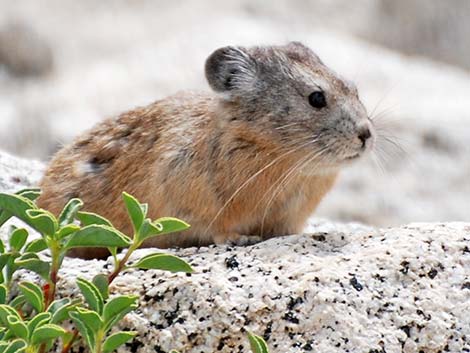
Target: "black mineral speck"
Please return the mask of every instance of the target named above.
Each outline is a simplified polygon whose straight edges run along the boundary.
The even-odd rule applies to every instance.
[[[355,289],[358,291],[362,291],[363,290],[363,286],[362,284],[358,282],[357,278],[355,276],[351,277],[350,282],[350,283],[353,287]]]
[[[303,299],[300,297],[295,298],[291,297],[290,296],[290,300],[287,306],[288,310],[293,310],[296,305],[303,303]]]
[[[225,264],[227,268],[232,269],[237,268],[239,267],[239,263],[237,259],[236,255],[234,255],[225,259]]]
[[[236,282],[240,279],[238,277],[234,276],[232,278],[231,276],[228,280],[231,282]]]
[[[312,238],[317,241],[322,242],[326,241],[326,239],[325,234],[323,234],[319,233],[321,234],[316,234],[312,235]]]
[[[408,336],[406,337],[410,337],[410,335],[411,327],[408,325],[403,325],[405,326],[401,326],[400,329],[405,332],[405,334]]]
[[[462,285],[462,289],[469,289],[470,291],[470,282],[464,282]]]
[[[165,353],[167,352],[163,351],[159,345],[156,345],[152,348],[154,348],[154,352],[157,353]]]
[[[144,344],[140,341],[137,339],[134,339],[130,342],[125,344],[129,348],[129,352],[136,353],[138,353],[137,352],[139,348],[144,346]]]
[[[428,277],[432,279],[433,279],[437,276],[438,272],[436,269],[431,269],[428,273]]]
[[[218,352],[219,351],[223,349],[225,345],[225,340],[227,340],[227,337],[222,337],[219,341],[219,343],[217,347]]]
[[[308,351],[312,351],[313,349],[313,345],[312,347],[313,342],[314,341],[310,340],[308,341],[307,341],[305,345],[301,348],[303,348],[303,350]]]
[[[172,325],[176,318],[179,310],[179,304],[177,304],[177,306],[175,310],[173,311],[169,311],[164,314],[164,318],[165,318],[168,324],[168,325]]]
[[[289,311],[283,317],[283,319],[287,321],[295,324],[299,324],[299,319],[296,317],[295,316],[293,312]]]
[[[263,334],[263,337],[265,341],[268,341],[271,335],[272,331],[272,326],[273,322],[271,320],[267,325],[265,330]]]
[[[402,261],[400,265],[403,267],[400,270],[401,273],[406,274],[407,274],[409,270],[409,265],[411,264],[407,261]]]

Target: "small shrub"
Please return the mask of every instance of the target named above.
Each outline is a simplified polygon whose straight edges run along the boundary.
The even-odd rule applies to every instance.
[[[146,239],[160,235],[182,231],[188,228],[188,224],[175,218],[166,217],[151,221],[147,216],[147,205],[143,204],[127,193],[123,193],[123,200],[135,233],[132,238],[115,229],[110,221],[94,213],[80,211],[83,205],[81,199],[73,199],[68,202],[58,218],[46,210],[38,208],[34,202],[40,194],[39,189],[26,189],[14,194],[0,193],[0,228],[12,217],[16,217],[37,231],[41,237],[30,241],[27,229],[12,227],[7,245],[0,238],[0,353],[45,353],[61,340],[63,353],[69,352],[74,342],[81,337],[92,353],[110,353],[133,338],[137,332],[121,331],[110,334],[111,329],[128,313],[138,308],[137,296],[123,295],[110,297],[109,284],[123,271],[129,268],[154,269],[189,273],[194,271],[188,263],[176,256],[160,253],[152,253],[129,265],[128,261],[133,252],[140,247]],[[78,247],[107,247],[114,258],[114,269],[108,274],[99,274],[90,281],[78,277],[76,283],[84,299],[57,298],[56,288],[60,273],[60,269],[67,251]],[[37,273],[41,279],[40,283],[24,282],[13,284],[14,273],[19,269],[25,269]],[[250,345],[254,353],[268,353],[267,346],[261,337],[249,334]],[[62,323],[71,319],[77,328],[70,329]],[[38,254],[47,249],[50,254],[50,261]],[[117,255],[118,249],[124,249],[125,253],[121,260]]]
[[[158,253],[148,255],[128,266],[128,260],[134,251],[141,246],[145,239],[187,229],[189,225],[175,218],[165,217],[153,221],[147,218],[147,205],[140,203],[129,194],[123,193],[123,198],[135,235],[131,238],[117,230],[108,220],[96,214],[79,211],[84,204],[78,199],[73,199],[68,202],[58,218],[47,211],[37,207],[34,201],[39,195],[39,190],[29,189],[21,191],[14,195],[0,193],[0,227],[10,218],[15,216],[34,229],[40,234],[40,238],[28,242],[29,234],[27,229],[12,227],[7,247],[0,239],[0,353],[21,352],[45,352],[51,348],[58,339],[62,340],[63,353],[68,352],[76,339],[81,336],[92,353],[104,353],[111,352],[134,337],[136,332],[117,332],[109,335],[110,330],[128,313],[137,308],[137,296],[119,296],[109,297],[109,284],[123,271],[131,267],[137,268],[165,270],[175,272],[193,272],[191,266],[183,260],[173,255]],[[79,247],[107,247],[114,258],[114,270],[109,274],[99,274],[90,282],[80,277],[76,282],[85,300],[72,300],[68,298],[56,299],[56,288],[60,269],[67,251]],[[12,296],[13,274],[17,269],[26,269],[37,273],[42,279],[41,283],[22,282],[17,285],[18,295]],[[77,327],[73,330],[68,330],[60,325],[66,320],[72,320]],[[37,254],[46,249],[50,252],[51,258],[48,262]],[[119,248],[127,249],[122,259],[118,259],[117,252]]]

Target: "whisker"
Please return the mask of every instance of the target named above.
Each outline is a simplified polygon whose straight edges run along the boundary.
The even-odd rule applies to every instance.
[[[210,228],[226,208],[230,203],[246,186],[267,169],[283,158],[297,151],[311,143],[309,136],[309,141],[298,146],[297,147],[282,154],[263,167],[257,172],[250,177],[239,187],[235,191],[231,196],[224,204],[216,214],[212,220],[206,228],[204,234],[206,235]]]
[[[397,83],[393,85],[389,87],[389,88],[377,102],[374,107],[370,115],[370,116],[374,116],[375,111],[377,110],[381,103],[382,104],[384,102],[387,97],[393,90],[396,87]]]
[[[274,128],[277,130],[284,129],[291,126],[298,125],[298,123],[296,122],[291,122],[293,123],[286,124],[282,126]]]
[[[322,155],[329,147],[328,145],[319,151],[314,152],[308,155],[297,163],[285,173],[281,176],[282,180],[278,183],[279,179],[272,185],[277,185],[277,186],[266,206],[263,216],[260,231],[260,235],[262,236],[264,232],[264,226],[266,217],[271,205],[274,200],[291,179],[290,177],[295,176],[295,172],[305,167],[308,163]],[[268,190],[266,194],[270,191]]]
[[[374,150],[372,154],[371,153],[372,159],[372,160],[376,166],[382,174],[383,175],[387,175],[386,170],[380,159],[380,158],[376,151]]]

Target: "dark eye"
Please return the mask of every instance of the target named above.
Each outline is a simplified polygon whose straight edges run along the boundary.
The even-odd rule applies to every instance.
[[[319,109],[323,108],[327,105],[325,96],[323,92],[321,91],[316,91],[312,93],[311,93],[308,98],[309,102],[310,105],[315,108]]]

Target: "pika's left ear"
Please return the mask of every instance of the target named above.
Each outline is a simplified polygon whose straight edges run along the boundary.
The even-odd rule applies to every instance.
[[[205,66],[205,73],[208,83],[214,91],[224,93],[229,93],[229,95],[242,95],[251,91],[255,84],[257,77],[257,66],[256,62],[250,55],[245,48],[228,46],[217,50],[210,55],[206,61]]]

